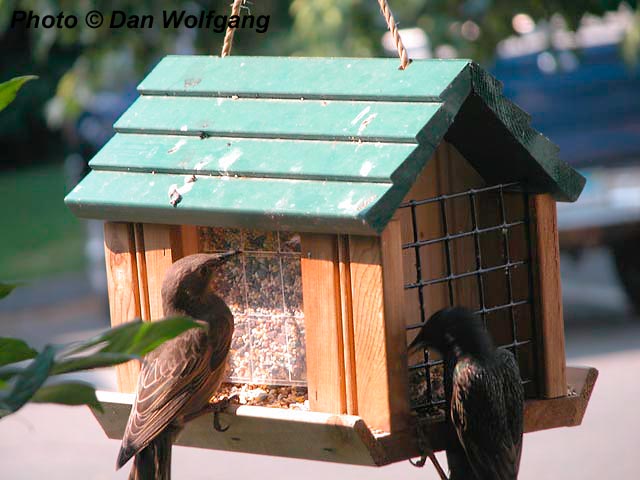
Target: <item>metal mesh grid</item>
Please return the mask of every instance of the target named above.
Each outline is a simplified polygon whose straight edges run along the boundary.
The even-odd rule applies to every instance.
[[[523,385],[529,397],[535,394],[533,302],[531,291],[532,280],[530,264],[528,196],[518,190],[517,182],[490,186],[403,203],[400,208],[410,211],[410,228],[406,229],[402,255],[410,255],[415,268],[405,274],[405,293],[417,296],[418,315],[413,318],[419,321],[407,325],[408,332],[419,329],[432,313],[447,306],[466,306],[479,315],[498,346],[511,350],[519,363]],[[426,349],[420,359],[410,359],[411,399],[413,409],[433,408],[445,403],[443,381],[443,361]],[[426,234],[419,224],[424,222],[427,215],[431,224],[438,223],[437,233]]]
[[[234,315],[235,328],[230,355],[231,370],[228,377],[230,382],[277,385],[306,385],[306,361],[304,316],[302,306],[301,259],[300,236],[296,233],[227,228],[199,227],[199,251],[209,253],[241,250],[240,254],[223,265],[212,280],[210,287],[224,299]]]

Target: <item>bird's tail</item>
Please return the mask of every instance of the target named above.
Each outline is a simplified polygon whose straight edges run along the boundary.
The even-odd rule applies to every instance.
[[[148,446],[136,454],[134,458],[134,462],[129,476],[129,480],[170,480],[171,476],[171,458],[172,436],[169,432],[165,432],[152,441]]]

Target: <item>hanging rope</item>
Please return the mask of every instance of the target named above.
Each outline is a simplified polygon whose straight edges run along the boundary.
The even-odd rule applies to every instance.
[[[403,70],[411,63],[397,28],[395,20],[388,4],[387,0],[378,0],[379,5],[395,43],[401,63],[399,69]]]
[[[395,20],[388,4],[387,0],[378,0],[379,5],[395,43],[401,63],[399,69],[404,70],[411,62],[405,47],[399,34]],[[228,26],[225,35],[221,54],[221,58],[230,55],[232,46],[235,29]],[[232,5],[231,16],[239,16],[241,7],[245,4],[246,0],[234,0]]]
[[[222,49],[221,53],[221,57],[225,57],[230,55],[232,46],[235,29],[228,26],[225,35]],[[239,16],[240,10],[244,4],[246,0],[234,0],[232,6],[231,12],[231,16]]]

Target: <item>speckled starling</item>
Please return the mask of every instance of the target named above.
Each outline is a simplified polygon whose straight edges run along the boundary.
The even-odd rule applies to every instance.
[[[234,327],[232,314],[224,301],[209,289],[209,281],[213,271],[230,257],[231,253],[219,255],[197,254],[180,259],[171,266],[165,275],[161,291],[165,316],[187,315],[202,322],[205,328],[194,328],[163,344],[144,358],[137,386],[136,398],[128,420],[117,462],[117,469],[123,466],[131,457],[135,456],[129,480],[166,480],[170,478],[172,441],[183,427],[185,420],[205,411],[212,395],[220,385],[225,369]]]
[[[447,451],[451,480],[512,480],[517,478],[522,450],[524,394],[516,360],[510,351],[500,348],[496,349],[480,322],[470,311],[462,308],[450,308],[439,311],[429,318],[410,346],[410,351],[431,347],[441,352],[445,363],[444,376],[445,395],[450,411],[450,417],[459,441],[459,446]]]

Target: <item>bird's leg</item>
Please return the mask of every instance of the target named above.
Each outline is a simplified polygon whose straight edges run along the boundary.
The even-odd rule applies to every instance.
[[[419,417],[416,428],[418,440],[418,446],[421,456],[418,461],[414,462],[410,459],[409,461],[413,466],[421,468],[426,464],[426,460],[430,459],[434,466],[441,480],[449,480],[430,447],[425,432],[425,422]]]
[[[221,426],[219,417],[219,413],[224,411],[232,402],[237,402],[239,398],[238,395],[232,395],[216,402],[210,405],[213,412],[213,426],[216,431],[221,432],[226,432],[230,427],[230,425],[223,427]]]
[[[205,407],[198,411],[193,413],[186,416],[182,419],[182,423],[187,423],[203,415],[213,413],[215,418],[220,412],[225,410],[231,403],[237,403],[239,398],[236,394],[231,396],[212,403],[208,403]]]
[[[448,480],[448,479],[444,471],[438,461],[433,451],[429,450],[427,455],[432,462],[435,468],[439,475],[441,480]]]

